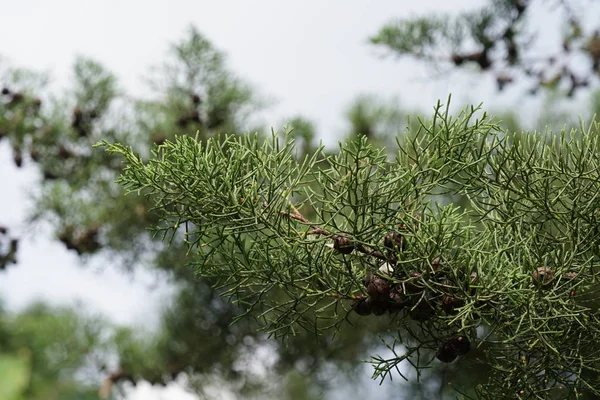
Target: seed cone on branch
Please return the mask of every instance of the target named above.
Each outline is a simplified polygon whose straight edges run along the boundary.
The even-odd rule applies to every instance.
[[[80,137],[84,137],[90,135],[90,121],[98,116],[95,110],[93,110],[90,112],[85,112],[77,106],[73,109],[72,125],[71,123],[72,128],[76,130]]]
[[[100,227],[99,225],[94,225],[76,235],[74,226],[68,224],[59,234],[58,239],[70,250],[74,250],[79,254],[93,253],[100,249],[101,245],[97,238]]]
[[[462,335],[456,335],[446,340],[440,347],[435,357],[442,362],[447,363],[454,361],[458,356],[466,354],[470,349],[470,341],[466,336]]]
[[[448,295],[444,295],[443,299],[442,300],[442,308],[447,314],[452,315],[457,313],[457,309],[465,305],[465,304],[464,300]]]
[[[435,257],[431,262],[431,267],[432,267],[434,272],[438,272],[439,271],[443,268],[444,264],[443,259],[440,257]]]
[[[342,236],[336,236],[334,239],[334,249],[341,253],[345,254],[349,254],[355,249],[355,245],[354,244],[351,240],[346,237]]]
[[[407,301],[406,297],[404,296],[403,289],[401,285],[396,285],[390,290],[389,297],[389,311],[391,312],[398,311],[402,310],[405,306]]]
[[[407,305],[407,299],[404,295],[402,285],[398,284],[391,286],[390,282],[384,278],[375,275],[371,275],[364,278],[364,284],[367,289],[368,297],[356,300],[353,306],[353,310],[360,315],[383,315],[387,310],[391,313],[400,311]]]
[[[405,226],[401,224],[397,227],[399,231],[394,231],[389,232],[389,234],[384,237],[384,246],[390,250],[395,251],[404,251],[407,247],[407,243],[405,238],[403,234],[399,232],[400,231],[405,230]]]
[[[470,351],[470,342],[468,338],[466,336],[462,335],[458,335],[449,339],[448,341],[453,347],[457,355],[463,355]]]
[[[79,127],[83,119],[83,113],[79,107],[75,107],[73,110],[73,116],[72,125],[74,128]]]
[[[390,291],[390,286],[387,280],[378,276],[373,276],[369,281],[366,287],[370,298],[377,301],[386,301],[389,299]]]
[[[554,278],[554,274],[552,270],[548,267],[539,267],[533,271],[532,276],[535,285],[543,289],[547,289],[551,287],[553,283]]]
[[[436,310],[433,305],[428,301],[427,297],[423,296],[414,307],[410,309],[409,314],[412,319],[416,321],[425,321],[435,316],[436,314]]]
[[[363,316],[370,315],[372,312],[372,302],[367,302],[366,298],[362,299],[360,299],[355,302],[353,306],[353,310],[359,315]]]

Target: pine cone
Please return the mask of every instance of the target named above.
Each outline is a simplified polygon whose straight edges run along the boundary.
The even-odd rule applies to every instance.
[[[446,342],[442,344],[442,345],[438,350],[436,354],[436,358],[442,362],[447,363],[454,361],[457,357],[454,347],[447,342]]]
[[[463,355],[467,353],[470,349],[470,342],[468,338],[463,335],[457,335],[450,338],[443,343],[438,350],[436,357],[442,362],[448,363],[454,361],[459,355]]]
[[[404,251],[406,248],[406,241],[403,235],[395,231],[391,231],[384,239],[384,246],[391,250],[398,251]]]
[[[551,287],[553,282],[554,276],[552,270],[548,267],[539,267],[532,273],[532,277],[535,285],[543,289],[547,289]]]
[[[470,351],[470,342],[468,338],[466,336],[462,335],[456,335],[448,340],[448,343],[453,346],[454,350],[457,355],[463,355]]]
[[[334,239],[334,249],[341,253],[345,254],[349,254],[353,251],[355,247],[354,243],[351,242],[351,240],[345,237],[341,236],[335,236]]]
[[[368,302],[366,297],[365,299],[361,299],[355,302],[353,306],[353,310],[359,315],[363,316],[370,315],[372,312],[372,302]]]
[[[371,298],[375,301],[379,302],[383,301],[386,302],[389,300],[390,290],[390,286],[388,281],[378,276],[373,276],[370,280],[367,286],[367,292]]]
[[[442,300],[442,308],[448,315],[456,314],[456,309],[461,307],[464,306],[465,302],[461,299],[447,295],[444,295],[443,299]]]

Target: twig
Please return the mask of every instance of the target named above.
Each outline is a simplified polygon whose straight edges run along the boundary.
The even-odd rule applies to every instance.
[[[363,295],[343,295],[339,293],[335,292],[337,293],[327,293],[327,296],[339,298],[346,299],[358,300],[367,298],[367,296]]]
[[[365,245],[353,243],[351,239],[339,234],[334,234],[325,229],[322,228],[316,224],[312,223],[300,213],[298,209],[294,205],[290,204],[292,211],[291,213],[286,211],[280,211],[280,214],[309,225],[312,229],[307,232],[307,234],[321,235],[329,237],[334,240],[344,238],[350,240],[349,245],[354,245],[356,250],[364,254],[366,254],[382,260],[386,260],[388,259],[384,254]],[[268,207],[267,203],[263,203],[264,208]]]

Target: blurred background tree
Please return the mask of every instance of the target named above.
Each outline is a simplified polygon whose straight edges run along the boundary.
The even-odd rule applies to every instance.
[[[74,64],[71,84],[67,92],[60,95],[47,91],[48,75],[0,63],[0,141],[10,144],[15,166],[32,165],[40,170],[39,189],[34,195],[36,206],[26,224],[50,226],[55,237],[84,261],[94,259],[123,266],[124,272],[143,267],[156,270],[177,288],[172,304],[160,311],[160,332],[151,333],[111,326],[107,321],[84,316],[76,311],[36,305],[18,315],[1,314],[0,371],[9,370],[14,376],[0,373],[0,385],[13,399],[124,397],[129,386],[141,380],[161,386],[175,380],[202,396],[210,397],[210,388],[223,384],[237,396],[249,398],[323,398],[338,383],[359,385],[360,359],[380,346],[379,335],[388,333],[386,324],[378,318],[357,322],[356,329],[316,342],[314,337],[300,334],[289,343],[270,341],[251,319],[229,324],[242,311],[222,300],[208,282],[196,279],[192,270],[187,267],[184,247],[167,247],[145,230],[157,222],[147,199],[125,195],[114,182],[122,167],[119,161],[100,151],[92,151],[91,145],[102,139],[134,145],[147,158],[154,146],[179,134],[196,134],[205,139],[221,133],[259,131],[266,135],[269,130],[255,125],[251,116],[266,104],[256,90],[229,71],[223,54],[195,29],[191,29],[183,40],[173,45],[165,63],[153,69],[148,82],[153,95],[140,99],[131,98],[119,85],[117,77],[93,60],[79,57]],[[542,6],[523,1],[498,0],[483,9],[452,18],[444,16],[420,17],[386,25],[371,41],[395,54],[412,56],[430,63],[443,71],[471,66],[486,74],[494,74],[500,92],[520,81],[526,95],[548,95],[550,105],[594,87],[598,80],[597,27],[584,24],[585,9],[574,10],[572,2],[558,2],[556,8],[565,21],[557,52],[539,57],[535,52],[530,22]],[[362,133],[384,145],[417,124],[418,111],[409,118],[397,100],[383,100],[374,95],[364,95],[348,105],[346,136]],[[440,365],[421,376],[423,383],[403,386],[413,399],[441,396],[457,371],[453,365]],[[0,269],[17,268],[19,238],[4,228],[0,232]],[[308,119],[297,117],[289,120],[306,155],[315,149],[318,133]],[[506,129],[521,131],[517,117],[510,114],[503,118]],[[253,356],[263,350],[272,355],[259,369]],[[590,110],[581,110],[585,118],[600,107],[598,95]],[[551,124],[560,128],[565,122],[562,115]]]
[[[209,388],[226,381],[227,388],[238,396],[265,398],[297,397],[300,392],[307,398],[320,397],[335,374],[355,371],[370,330],[377,332],[383,324],[361,331],[353,331],[318,344],[312,336],[299,335],[291,346],[273,342],[251,322],[230,323],[242,310],[224,301],[208,282],[197,279],[192,269],[186,267],[185,248],[164,246],[161,238],[152,237],[145,229],[156,222],[147,199],[128,196],[114,183],[122,167],[119,161],[90,147],[105,138],[135,145],[148,157],[153,147],[176,135],[197,133],[201,139],[227,132],[242,132],[258,129],[250,125],[249,116],[262,105],[256,91],[228,71],[222,54],[195,29],[190,29],[186,38],[172,47],[169,61],[153,70],[148,83],[154,94],[152,99],[132,99],[122,91],[115,76],[94,60],[80,58],[74,63],[72,85],[64,97],[44,93],[45,76],[29,71],[4,67],[0,122],[1,137],[11,145],[15,166],[34,165],[40,170],[39,190],[35,195],[35,207],[28,224],[51,226],[56,238],[85,261],[95,257],[121,265],[125,271],[137,268],[155,268],[178,289],[172,304],[162,312],[160,330],[155,334],[110,326],[107,322],[96,322],[87,342],[80,345],[76,333],[91,323],[85,318],[40,306],[6,321],[9,347],[4,348],[7,362],[24,363],[22,383],[13,390],[26,398],[66,398],[70,396],[122,396],[122,387],[144,380],[154,385],[165,385],[183,375],[187,388],[206,396]],[[18,239],[3,228],[3,268],[12,268],[18,261]],[[297,117],[291,121],[308,152],[315,147],[315,130],[309,121]],[[251,371],[260,367],[253,356],[265,350],[274,361],[264,365],[268,372],[257,374]],[[26,336],[19,334],[20,325],[25,318],[39,321],[39,332],[31,324]],[[56,348],[66,354],[51,363],[44,359]],[[93,371],[86,377],[71,373],[80,370]]]
[[[573,97],[577,91],[596,85],[600,76],[600,29],[595,18],[586,18],[595,1],[547,1],[537,2],[529,0],[490,0],[486,6],[456,15],[441,15],[411,18],[392,22],[382,27],[379,32],[370,39],[372,44],[383,47],[392,54],[411,57],[433,64],[437,68],[448,71],[453,68],[470,68],[492,75],[496,81],[497,89],[501,91],[519,81],[529,94],[535,95],[542,89],[559,89],[564,96]],[[559,17],[558,26],[553,23],[535,24],[540,13],[553,12]],[[540,40],[555,41],[540,51]]]
[[[485,6],[453,15],[430,15],[399,19],[386,24],[370,39],[370,43],[384,50],[384,54],[415,59],[431,68],[439,76],[445,76],[456,70],[465,70],[480,75],[480,79],[494,79],[499,94],[515,86],[525,96],[542,96],[545,103],[535,128],[540,129],[547,124],[559,129],[569,123],[576,123],[583,112],[588,118],[597,113],[597,88],[600,81],[600,27],[595,13],[598,9],[598,2],[594,0],[536,1],[527,0],[489,0]],[[580,93],[584,96],[591,96],[592,108],[573,115],[563,107],[568,99],[574,99]],[[514,109],[511,116],[504,110],[499,110],[504,116],[508,127],[516,131]]]

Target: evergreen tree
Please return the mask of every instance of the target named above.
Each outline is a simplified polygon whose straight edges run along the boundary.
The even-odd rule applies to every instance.
[[[162,215],[153,232],[173,243],[184,243],[198,275],[213,281],[226,297],[259,320],[271,337],[288,339],[302,329],[318,337],[354,330],[357,316],[373,315],[386,322],[389,332],[383,339],[391,356],[372,356],[376,378],[399,373],[398,365],[406,359],[419,370],[458,359],[457,368],[486,370],[486,379],[457,376],[453,386],[466,395],[482,398],[570,398],[588,393],[600,394],[598,345],[599,315],[597,213],[599,129],[598,123],[549,138],[538,134],[520,137],[502,132],[486,115],[471,107],[454,119],[440,103],[431,121],[397,139],[394,160],[388,160],[385,150],[369,144],[365,135],[341,145],[339,153],[327,155],[320,150],[297,160],[292,139],[275,137],[264,140],[255,135],[215,137],[203,142],[191,136],[180,136],[156,148],[149,160],[143,160],[129,147],[102,141],[109,153],[122,155],[127,163],[119,181],[128,192],[135,192],[150,200]],[[440,203],[440,196],[462,196],[468,199],[467,206]]]
[[[414,397],[441,397],[455,386],[470,396],[485,398],[561,398],[598,391],[598,365],[593,338],[598,325],[594,217],[594,167],[595,125],[543,147],[548,138],[502,135],[493,121],[474,121],[470,109],[454,120],[439,106],[432,120],[405,119],[398,107],[364,96],[349,107],[349,138],[338,154],[317,147],[312,123],[300,117],[292,120],[285,134],[229,137],[230,132],[264,131],[251,125],[248,117],[262,105],[255,91],[228,71],[223,55],[193,28],[188,37],[172,47],[169,61],[155,70],[149,81],[154,97],[134,100],[119,87],[116,77],[95,61],[82,58],[75,62],[72,88],[62,97],[45,92],[46,75],[1,65],[0,142],[9,142],[16,165],[35,165],[40,171],[40,188],[30,223],[50,223],[58,240],[85,260],[98,256],[130,270],[142,264],[162,272],[179,290],[156,335],[111,327],[106,321],[80,318],[70,312],[37,306],[17,317],[2,318],[5,345],[0,348],[0,363],[18,375],[10,380],[15,398],[93,398],[100,394],[118,397],[123,387],[143,379],[155,384],[166,384],[185,372],[189,386],[199,393],[215,382],[224,382],[241,397],[270,397],[319,398],[338,373],[356,374],[357,360],[371,352],[376,378],[392,377],[402,359],[417,366],[408,377]],[[372,41],[395,52],[458,67],[473,65],[496,74],[499,90],[520,79],[527,81],[533,94],[541,87],[558,89],[570,96],[594,82],[597,33],[586,28],[567,1],[559,4],[567,17],[561,53],[530,62],[527,26],[533,8],[528,2],[500,1],[485,9],[456,18],[419,18],[385,26]],[[247,372],[240,366],[259,348],[272,348],[277,356],[266,377]],[[19,238],[4,230],[0,230],[0,269],[11,268],[18,260]],[[23,354],[45,354],[66,344],[78,343],[54,363]],[[565,57],[583,56],[591,62],[588,72],[573,69]],[[129,189],[142,189],[148,196],[127,196],[114,182],[121,173]],[[125,169],[120,157],[90,147],[99,140],[129,160]],[[71,379],[72,372],[92,371],[90,379]],[[511,214],[528,217],[515,222]]]

